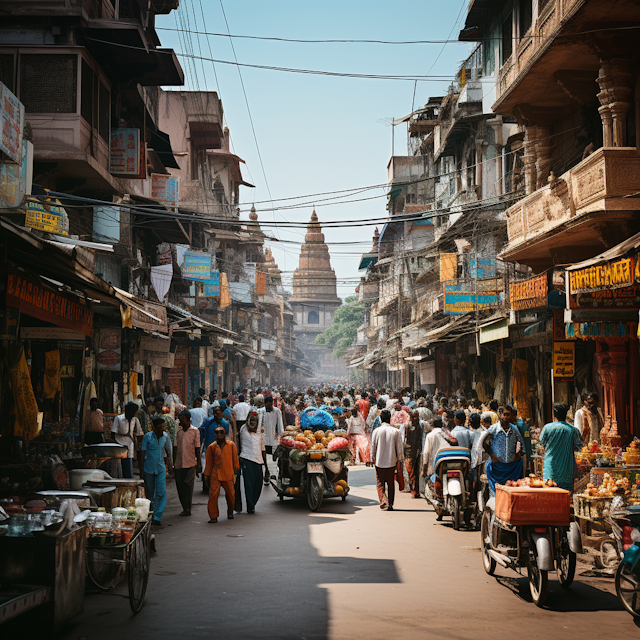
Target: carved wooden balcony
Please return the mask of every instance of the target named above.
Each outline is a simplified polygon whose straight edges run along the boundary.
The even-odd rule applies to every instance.
[[[502,253],[504,259],[523,263],[538,269],[588,258],[620,242],[640,228],[640,196],[640,154],[636,148],[600,148],[565,174],[521,200],[506,211],[508,244]]]

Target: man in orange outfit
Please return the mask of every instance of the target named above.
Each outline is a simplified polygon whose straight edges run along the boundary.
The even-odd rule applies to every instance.
[[[233,441],[227,439],[225,429],[221,426],[216,428],[214,432],[216,439],[206,450],[206,465],[204,476],[209,482],[209,498],[208,503],[209,523],[217,523],[219,514],[218,500],[221,487],[224,488],[227,507],[228,519],[234,519],[233,513],[235,497],[234,484],[235,476],[239,474],[239,462],[236,445]]]

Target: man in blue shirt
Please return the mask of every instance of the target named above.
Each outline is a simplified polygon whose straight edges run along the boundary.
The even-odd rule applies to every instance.
[[[466,414],[464,410],[457,410],[454,415],[455,427],[452,429],[451,434],[457,441],[459,447],[465,447],[471,451],[478,436],[478,433],[465,426],[466,418]]]
[[[566,418],[569,407],[563,403],[555,403],[553,409],[556,421],[545,425],[540,435],[540,443],[545,447],[544,460],[544,481],[550,479],[556,482],[558,487],[573,492],[575,478],[577,474],[577,467],[574,453],[582,448],[582,437],[578,429],[567,422]]]
[[[141,448],[141,470],[140,475],[145,483],[145,491],[147,498],[151,500],[153,505],[153,525],[160,526],[167,499],[166,492],[166,479],[165,452],[169,473],[173,473],[172,456],[172,443],[169,435],[164,429],[164,418],[157,416],[153,418],[153,430],[144,435]]]

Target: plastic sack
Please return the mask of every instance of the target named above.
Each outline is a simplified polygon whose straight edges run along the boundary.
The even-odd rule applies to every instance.
[[[310,406],[309,408],[305,409],[300,416],[300,424],[303,429],[311,429],[321,427],[334,427],[334,418],[327,412]]]
[[[338,449],[348,448],[348,442],[345,438],[339,437],[335,437],[337,438],[332,439],[327,448],[330,452]]]
[[[291,462],[297,465],[303,465],[306,461],[306,452],[296,449],[292,449],[289,454],[289,458]]]
[[[295,441],[293,437],[287,436],[283,436],[280,440],[280,444],[286,447],[293,448],[295,445]]]

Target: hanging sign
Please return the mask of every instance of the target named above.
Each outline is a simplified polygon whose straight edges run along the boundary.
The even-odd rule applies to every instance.
[[[93,335],[93,315],[91,311],[74,300],[64,294],[46,289],[38,282],[21,274],[10,272],[7,276],[7,284],[5,301],[7,305],[18,309],[28,315],[51,323],[57,326],[68,328],[88,336]]]
[[[144,313],[139,309],[133,306],[130,307],[131,318],[131,322],[134,327],[148,330],[166,332],[168,331],[167,322],[167,311],[164,305],[151,302],[145,300],[141,302],[142,306],[147,313]]]
[[[479,292],[469,291],[469,284],[459,284],[443,285],[444,293],[444,315],[458,315],[494,306],[499,302],[499,297],[497,293]]]
[[[54,198],[38,199],[32,197],[28,197],[26,203],[26,212],[25,227],[59,235],[69,236],[69,222],[67,213],[58,200]]]
[[[97,369],[102,370],[119,371],[121,363],[121,329],[105,329],[99,330],[96,354]]]
[[[211,255],[189,252],[184,253],[184,262],[181,268],[183,278],[198,281],[209,281],[211,278]]]
[[[209,280],[203,283],[203,297],[216,297],[220,295],[220,275],[219,271],[211,271]]]
[[[510,284],[510,296],[511,308],[515,310],[525,310],[537,308],[546,307],[548,302],[548,279],[547,272],[538,276],[521,281],[515,282]]]
[[[160,202],[170,207],[174,208],[178,207],[179,201],[179,178],[166,174],[151,173],[151,198]]]
[[[22,160],[22,150],[25,110],[24,106],[12,92],[0,81],[0,152],[5,154],[15,163],[19,164]]]
[[[553,364],[554,378],[572,378],[575,373],[575,342],[554,342],[553,351]]]
[[[140,129],[115,129],[111,131],[110,156],[110,174],[125,176],[131,178],[146,178],[146,166],[144,148],[144,143],[140,138]]]

